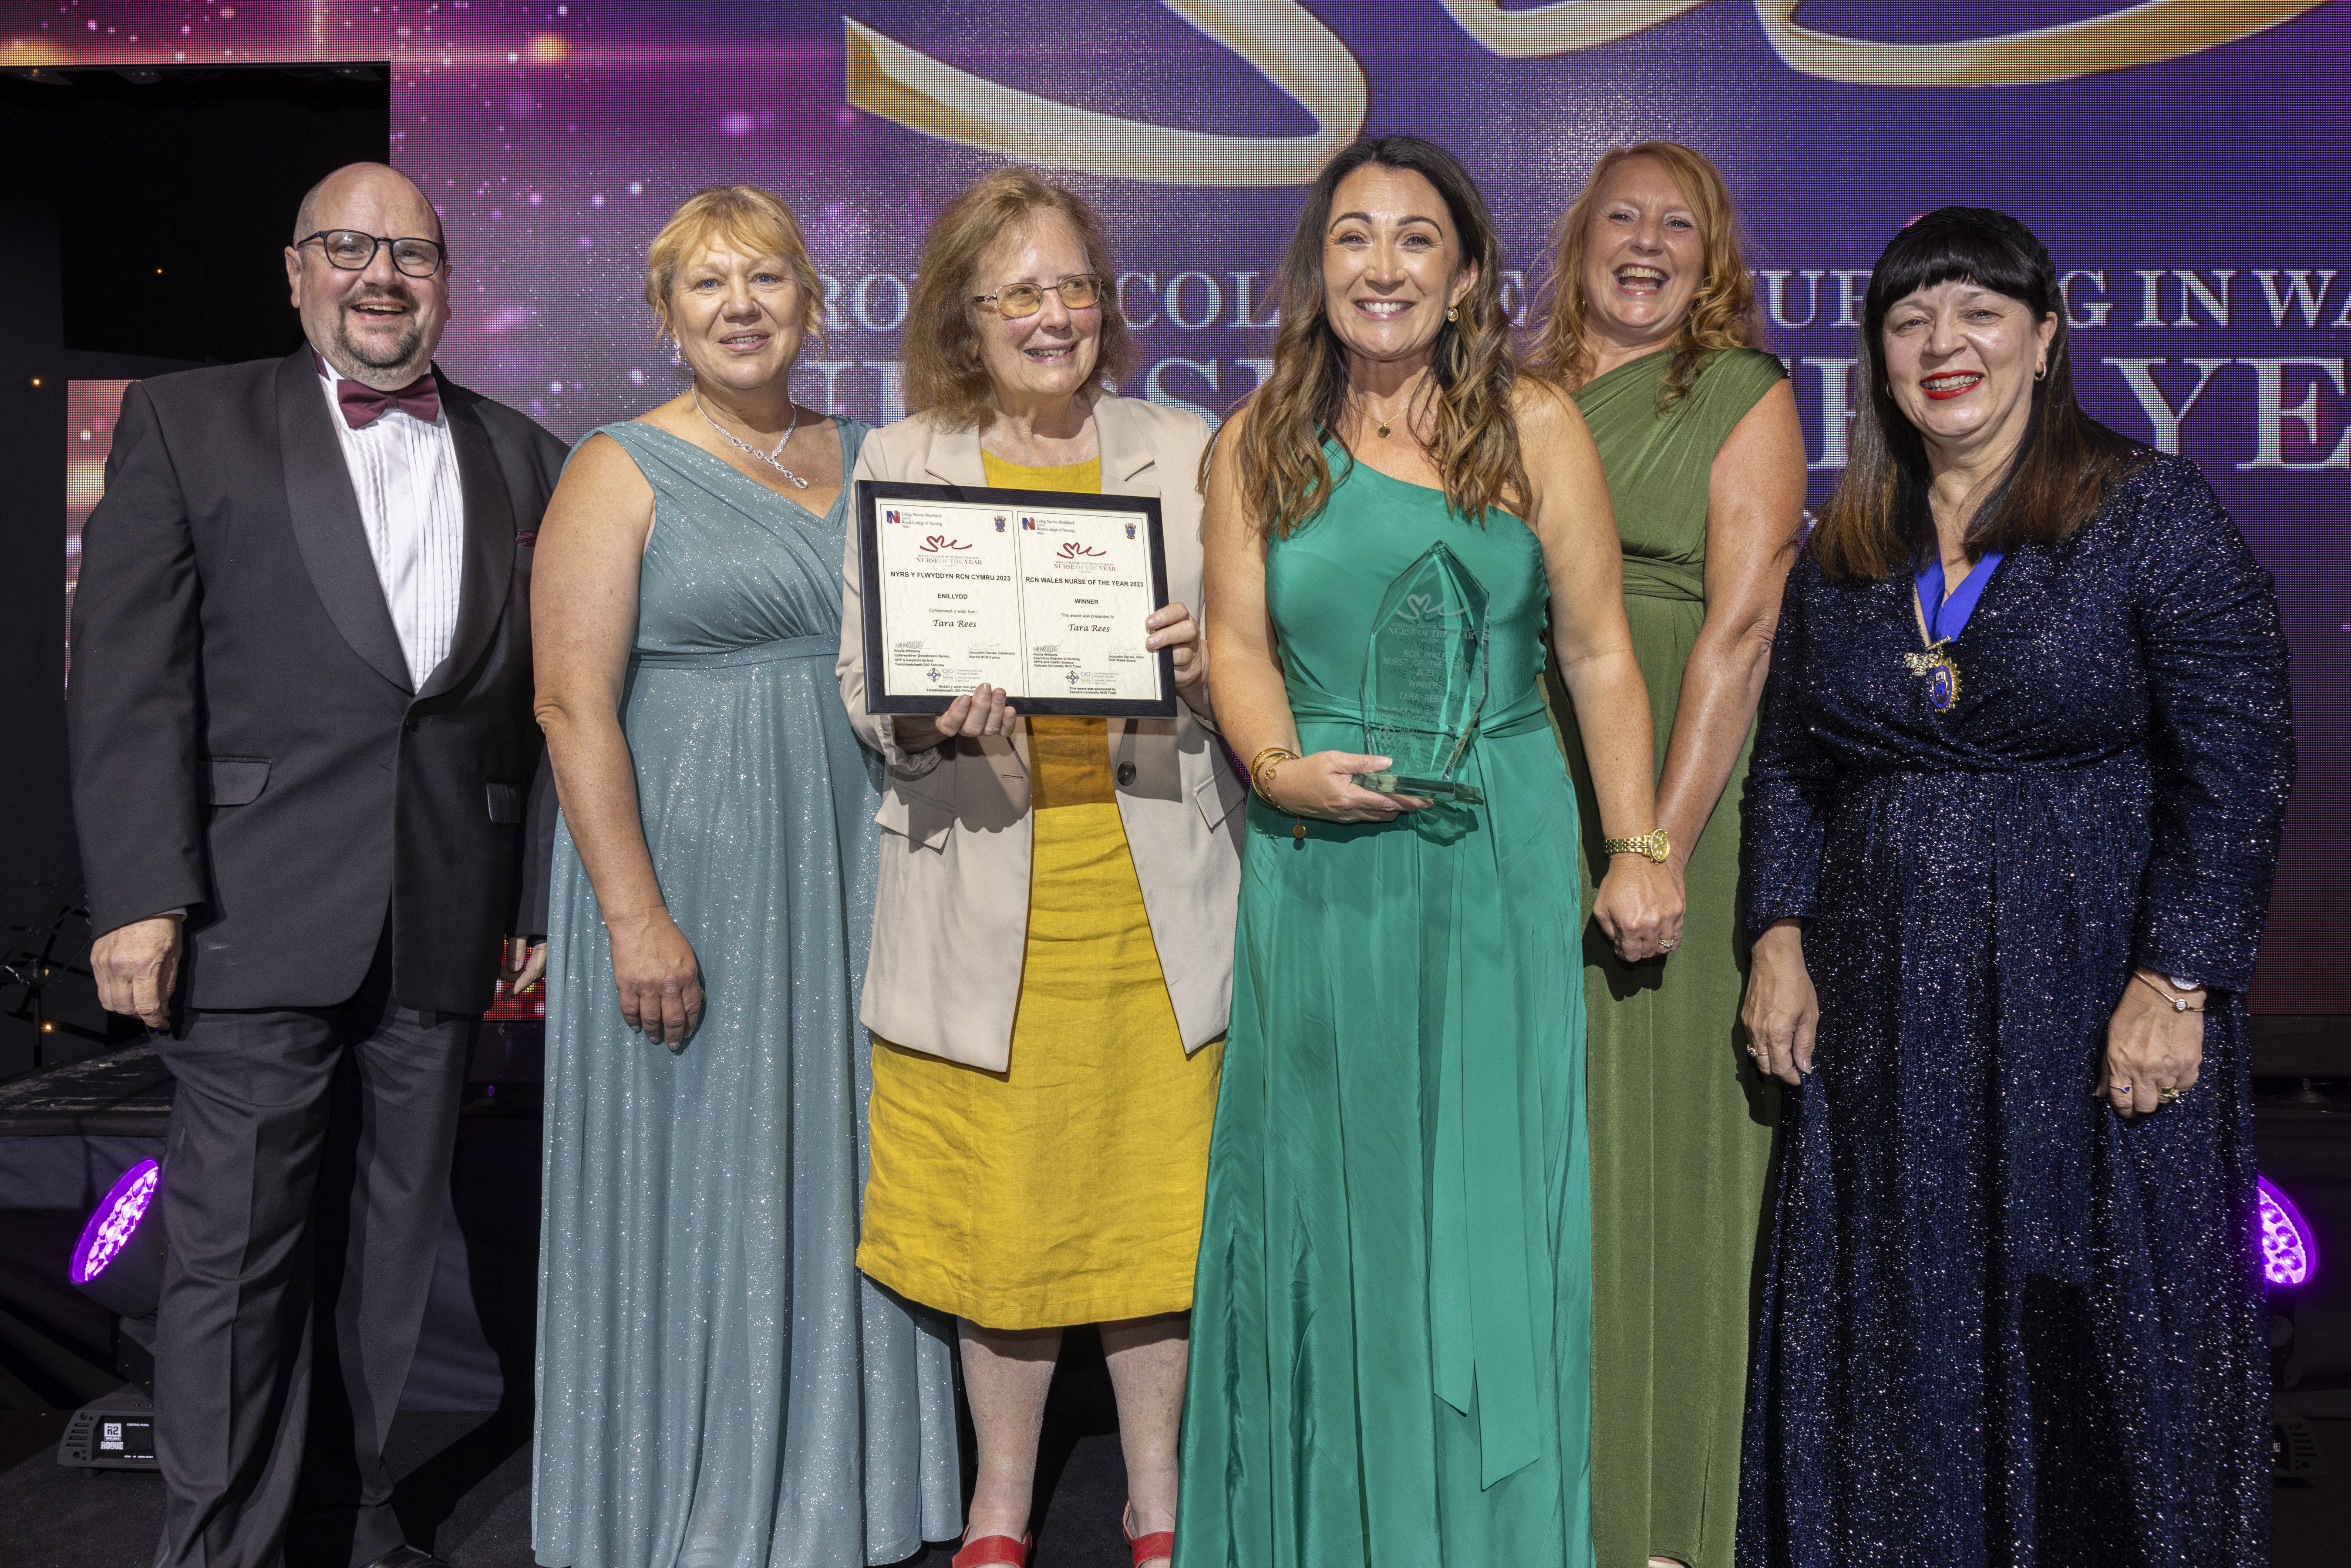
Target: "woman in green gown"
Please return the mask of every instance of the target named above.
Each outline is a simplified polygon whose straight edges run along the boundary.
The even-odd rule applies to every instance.
[[[1589,1565],[1589,1256],[1573,790],[1546,720],[1541,684],[1546,624],[1592,742],[1599,816],[1626,844],[1597,894],[1596,914],[1629,960],[1673,942],[1681,907],[1669,874],[1645,852],[1654,824],[1649,711],[1623,613],[1616,546],[1596,454],[1572,403],[1545,384],[1518,382],[1498,287],[1501,261],[1483,201],[1458,161],[1418,138],[1389,136],[1343,151],[1313,184],[1280,275],[1281,320],[1271,371],[1215,448],[1207,497],[1208,674],[1227,738],[1253,763],[1230,1030],[1211,1150],[1188,1380],[1176,1550],[1177,1568],[1329,1568],[1335,1563]],[[1355,778],[1417,759],[1368,753],[1361,703],[1369,648],[1390,588],[1440,544],[1486,594],[1487,701],[1456,777],[1482,792],[1478,803],[1374,791]]]
[[[1737,901],[1740,834],[1735,808],[1710,823],[1719,800],[1737,800],[1804,497],[1805,454],[1792,395],[1779,361],[1759,350],[1755,303],[1722,177],[1701,154],[1676,143],[1646,143],[1607,153],[1558,228],[1550,310],[1538,330],[1533,367],[1571,389],[1601,455],[1624,554],[1625,609],[1653,712],[1658,814],[1689,909],[1684,941],[1669,958],[1626,964],[1596,932],[1584,944],[1593,1255],[1593,1531],[1605,1568],[1648,1563],[1730,1568],[1753,1286],[1777,1101],[1776,1085],[1747,1056],[1736,1024],[1747,960]],[[1589,819],[1594,784],[1576,716],[1562,712],[1560,731],[1584,812],[1582,895],[1591,910],[1603,854]]]

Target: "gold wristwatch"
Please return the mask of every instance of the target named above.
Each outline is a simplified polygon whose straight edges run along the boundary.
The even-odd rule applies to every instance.
[[[1670,841],[1667,831],[1661,828],[1641,837],[1604,839],[1602,847],[1604,854],[1631,853],[1642,855],[1657,863],[1665,863],[1670,857]]]

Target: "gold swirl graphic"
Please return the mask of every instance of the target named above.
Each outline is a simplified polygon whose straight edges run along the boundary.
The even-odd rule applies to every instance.
[[[1771,44],[1788,66],[1815,77],[1851,84],[1896,87],[2023,85],[2050,82],[2177,58],[2222,46],[2280,24],[2315,7],[2324,0],[2150,0],[2103,16],[1977,39],[1926,44],[1892,44],[1844,37],[1803,27],[1793,19],[1803,0],[1756,0],[1757,16]]]
[[[1561,0],[1532,9],[1505,12],[1498,0],[1442,0],[1445,7],[1465,32],[1491,53],[1507,57],[1528,58],[1587,49],[1607,44],[1698,7],[1708,0]]]
[[[1315,120],[1315,132],[1297,137],[1248,137],[1177,130],[1084,110],[987,80],[934,58],[844,15],[846,95],[848,104],[932,137],[984,149],[1023,161],[1158,183],[1232,186],[1280,186],[1306,183],[1331,154],[1358,136],[1368,110],[1368,83],[1362,67],[1342,40],[1295,0],[1160,0],[1163,5],[1202,34],[1239,56]]]

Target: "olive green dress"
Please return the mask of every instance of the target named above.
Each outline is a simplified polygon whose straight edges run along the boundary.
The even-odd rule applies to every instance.
[[[1605,870],[1591,776],[1566,703],[1554,704],[1579,800],[1588,1040],[1589,1135],[1593,1215],[1593,1528],[1599,1568],[1638,1568],[1652,1552],[1704,1568],[1729,1568],[1733,1556],[1742,1417],[1754,1282],[1778,1094],[1750,1064],[1737,1020],[1748,957],[1737,898],[1746,747],[1687,864],[1686,934],[1669,958],[1625,966],[1591,923],[1596,873]],[[1573,394],[1598,445],[1624,549],[1626,614],[1652,707],[1657,767],[1662,770],[1687,659],[1703,621],[1708,487],[1713,459],[1731,429],[1785,373],[1774,357],[1752,350],[1724,350],[1704,364],[1690,392],[1661,415],[1655,403],[1672,355],[1663,350],[1599,376]]]

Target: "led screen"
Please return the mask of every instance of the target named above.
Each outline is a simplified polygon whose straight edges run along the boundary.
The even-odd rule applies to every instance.
[[[876,423],[900,415],[896,335],[925,225],[961,183],[1011,156],[1050,165],[1104,210],[1146,359],[1129,392],[1217,412],[1254,386],[1270,340],[1269,284],[1306,176],[1361,130],[1430,134],[1464,155],[1498,208],[1520,301],[1540,277],[1544,237],[1601,150],[1646,136],[1684,140],[1712,155],[1734,185],[1778,350],[1790,363],[1807,429],[1816,503],[1842,465],[1856,307],[1871,260],[1907,218],[1948,202],[2001,206],[2034,226],[2065,269],[2080,388],[2092,411],[2128,434],[2198,458],[2279,582],[2294,648],[2303,768],[2254,1004],[2267,1012],[2351,1013],[2351,966],[2340,958],[2351,832],[2333,806],[2351,791],[2351,225],[2342,199],[2351,128],[2351,4],[2344,0],[1952,0],[1931,7],[1840,0],[1126,0],[1050,6],[859,0],[852,6],[759,3],[46,4],[0,4],[0,64],[389,60],[392,74],[392,156],[442,206],[458,274],[444,368],[571,438],[667,396],[674,383],[638,289],[641,251],[673,204],[699,184],[749,179],[775,187],[799,209],[826,281],[828,342],[803,356],[802,400]]]

